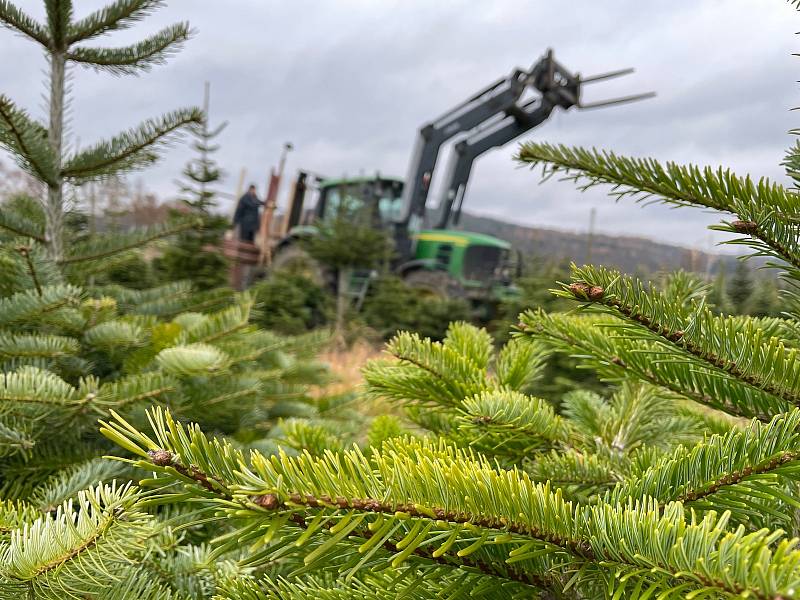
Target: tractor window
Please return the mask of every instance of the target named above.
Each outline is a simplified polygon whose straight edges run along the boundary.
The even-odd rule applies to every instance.
[[[379,199],[379,211],[382,223],[387,224],[394,222],[399,217],[402,207],[402,199],[398,197],[383,197]]]
[[[375,183],[377,187],[378,204],[380,219],[383,225],[388,225],[394,222],[401,216],[402,210],[402,183],[395,181],[380,181]]]
[[[351,215],[358,212],[363,208],[364,204],[363,198],[356,196],[353,189],[341,187],[335,187],[328,190],[326,195],[325,218],[334,218],[338,216],[342,216]]]
[[[399,217],[402,211],[402,182],[383,180],[374,180],[328,187],[323,190],[321,198],[320,216],[324,219],[344,218],[351,219],[356,218],[370,222],[375,227],[389,226]]]
[[[467,247],[464,258],[464,277],[468,280],[487,280],[494,277],[498,268],[504,262],[508,252],[504,249],[492,246],[486,246],[475,245]]]

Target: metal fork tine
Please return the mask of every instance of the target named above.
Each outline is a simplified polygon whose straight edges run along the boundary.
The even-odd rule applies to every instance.
[[[655,97],[657,93],[653,92],[644,93],[612,99],[587,103],[582,103],[577,106],[580,109],[593,109],[613,105],[638,101]]]
[[[591,83],[605,80],[630,74],[636,70],[633,68],[627,68],[618,70],[585,77],[579,77],[582,84]]]

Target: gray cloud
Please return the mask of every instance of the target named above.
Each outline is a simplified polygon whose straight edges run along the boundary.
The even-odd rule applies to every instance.
[[[239,0],[222,2],[196,0],[192,3],[175,1],[140,26],[117,35],[111,43],[120,45],[173,21],[188,18],[199,33],[171,63],[137,79],[117,79],[80,70],[74,71],[73,132],[83,145],[168,109],[199,102],[204,79],[212,82],[212,119],[231,121],[220,141],[219,161],[228,172],[227,188],[232,189],[242,167],[261,187],[285,140],[295,142],[289,171],[302,167],[333,175],[375,171],[404,175],[416,128],[514,66],[529,66],[550,45],[566,65],[585,74],[634,65],[637,75],[587,92],[591,98],[655,89],[659,97],[645,103],[601,111],[560,113],[527,138],[612,148],[618,152],[713,165],[724,164],[741,171],[781,179],[780,157],[790,141],[785,132],[798,123],[788,109],[795,104],[798,66],[792,57],[800,16],[782,2],[630,0],[552,2],[512,0],[476,4],[462,0],[448,2],[339,0],[335,2]],[[552,182],[537,186],[538,177],[512,163],[514,144],[483,157],[476,166],[467,201],[467,210],[527,224],[585,230],[591,206],[597,209],[599,230],[615,234],[637,234],[703,247],[710,240],[704,227],[718,218],[698,211],[674,211],[663,207],[635,208],[628,202],[614,204],[598,189],[580,195],[571,184]],[[41,117],[41,72],[46,65],[34,46],[6,32],[0,32],[0,89]],[[182,145],[170,151],[161,164],[135,177],[164,197],[174,193],[173,180],[189,155]],[[39,0],[22,0],[19,6],[41,17]],[[98,0],[80,0],[81,13],[102,5]]]

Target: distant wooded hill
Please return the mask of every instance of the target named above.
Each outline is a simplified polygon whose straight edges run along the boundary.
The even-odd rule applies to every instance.
[[[701,251],[654,241],[646,238],[594,234],[589,258],[588,234],[562,231],[517,225],[495,219],[463,213],[459,229],[488,234],[508,241],[525,255],[555,261],[573,261],[582,265],[590,259],[592,263],[617,268],[625,272],[653,273],[657,271],[683,269],[703,273],[715,274],[723,264],[726,272],[731,273],[737,260],[734,256],[708,253]],[[752,266],[758,266],[753,261]]]

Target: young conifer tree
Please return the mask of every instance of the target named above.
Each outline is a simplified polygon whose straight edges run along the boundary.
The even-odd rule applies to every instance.
[[[103,433],[133,454],[132,463],[152,471],[162,503],[181,503],[187,495],[207,504],[208,515],[226,515],[238,532],[215,541],[219,551],[241,548],[254,572],[227,582],[217,598],[231,600],[442,598],[703,599],[753,598],[783,600],[800,596],[800,549],[796,533],[800,494],[800,374],[797,291],[800,286],[800,197],[795,189],[718,170],[621,157],[612,153],[544,144],[524,144],[518,160],[591,184],[609,184],[615,196],[656,198],[673,205],[712,209],[724,215],[718,228],[736,235],[734,242],[772,259],[789,291],[781,319],[714,314],[704,301],[708,286],[680,273],[660,287],[598,266],[575,267],[556,293],[583,310],[564,314],[529,311],[521,316],[514,340],[496,355],[487,332],[454,324],[442,344],[403,333],[387,346],[393,360],[373,362],[365,372],[370,393],[402,405],[422,436],[402,435],[387,425],[381,446],[316,454],[244,454],[160,409],[150,410],[151,427],[146,434],[121,417],[103,425]],[[569,353],[613,386],[609,398],[578,392],[553,405],[534,396],[544,354]],[[798,163],[795,149],[786,158],[790,169]]]
[[[4,204],[0,213],[0,599],[183,600],[212,597],[220,579],[250,570],[238,564],[240,552],[212,556],[207,541],[228,528],[194,521],[191,506],[161,512],[131,483],[135,473],[101,458],[114,448],[97,435],[97,420],[119,414],[143,427],[145,406],[162,405],[219,433],[267,450],[274,447],[276,435],[289,447],[337,439],[325,425],[307,423],[318,414],[307,385],[324,381],[325,371],[309,357],[318,343],[280,338],[250,325],[252,298],[222,290],[198,293],[186,282],[148,290],[86,285],[92,274],[108,270],[148,241],[182,229],[185,225],[153,228],[124,234],[87,236],[68,220],[62,200],[64,186],[151,163],[170,133],[203,117],[197,109],[176,112],[79,153],[62,152],[64,64],[73,61],[121,74],[144,69],[160,60],[188,35],[188,25],[176,25],[133,47],[101,51],[84,46],[82,41],[129,26],[164,3],[150,0],[123,0],[77,21],[72,18],[72,2],[47,0],[47,25],[36,23],[10,3],[0,0],[0,20],[46,46],[54,76],[54,127],[50,132],[0,97],[0,142],[50,190],[46,203],[21,199]]]
[[[387,262],[392,252],[391,243],[385,232],[375,226],[375,215],[358,201],[349,186],[344,185],[336,190],[337,204],[332,205],[332,214],[317,223],[318,234],[307,241],[306,247],[312,258],[335,274],[336,302],[335,330],[338,336],[342,334],[351,299],[350,294],[351,281],[354,271],[371,269]]]
[[[307,392],[309,384],[325,382],[327,372],[311,358],[321,340],[312,336],[299,340],[282,338],[249,325],[253,299],[221,290],[200,294],[184,282],[147,290],[132,290],[117,286],[85,287],[77,284],[77,273],[53,262],[42,242],[45,220],[38,204],[2,206],[8,222],[26,223],[33,238],[5,227],[0,228],[0,598],[49,599],[53,598],[179,600],[211,597],[224,577],[249,572],[237,564],[238,552],[211,558],[207,541],[227,529],[224,523],[211,527],[194,521],[191,505],[174,511],[153,510],[132,481],[142,475],[102,458],[115,448],[97,435],[97,420],[120,415],[142,427],[147,423],[143,409],[154,404],[170,407],[174,414],[203,423],[207,429],[269,451],[281,440],[285,447],[333,445],[332,420],[319,412]],[[82,269],[90,272],[99,259],[84,261]],[[331,412],[348,413],[331,402]]]
[[[224,285],[227,279],[228,264],[221,252],[220,245],[222,234],[229,224],[226,218],[213,212],[216,207],[216,192],[213,186],[222,180],[223,174],[211,156],[220,148],[213,142],[227,125],[226,121],[213,128],[209,127],[210,85],[206,82],[203,110],[206,119],[201,124],[193,124],[189,129],[194,139],[192,146],[197,156],[188,162],[183,171],[183,178],[179,183],[182,202],[192,215],[199,217],[202,223],[199,228],[181,233],[156,262],[156,267],[162,277],[170,281],[188,279],[201,291]]]
[[[0,145],[11,153],[23,169],[43,183],[47,191],[43,205],[46,218],[44,237],[50,255],[58,262],[66,259],[64,233],[65,189],[88,181],[147,166],[157,160],[159,149],[185,125],[202,122],[202,112],[196,108],[178,109],[82,150],[70,150],[65,135],[65,116],[68,99],[68,78],[70,68],[75,65],[118,76],[139,74],[163,62],[187,41],[191,33],[188,23],[176,23],[133,45],[122,47],[95,47],[93,41],[110,33],[129,28],[164,4],[164,0],[120,0],[83,17],[75,18],[73,0],[44,0],[47,21],[41,23],[29,16],[9,0],[0,0],[0,23],[43,47],[49,63],[49,118],[45,124],[34,119],[7,96],[0,94]]]

